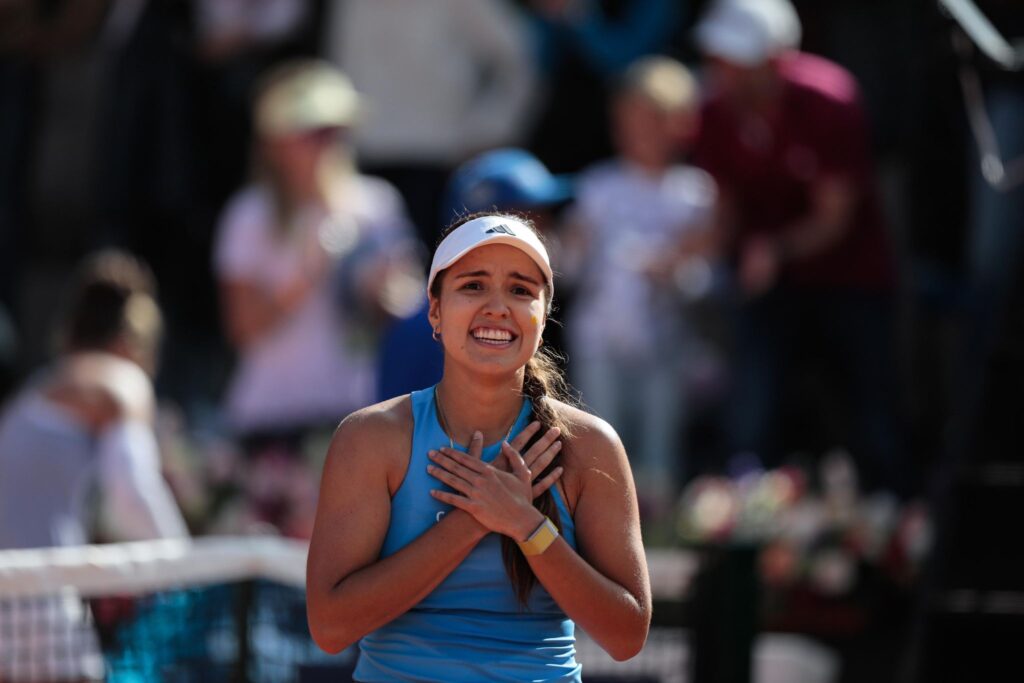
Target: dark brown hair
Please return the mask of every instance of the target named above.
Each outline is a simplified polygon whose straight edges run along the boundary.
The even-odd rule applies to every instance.
[[[80,266],[71,286],[62,332],[61,344],[66,351],[91,351],[104,350],[120,338],[134,345],[142,352],[151,352],[159,341],[162,325],[161,316],[155,302],[156,286],[152,273],[144,263],[128,253],[114,249],[107,249],[92,254]]]
[[[524,452],[545,434],[548,429],[555,427],[559,429],[563,448],[541,474],[535,474],[535,479],[542,478],[561,464],[572,434],[572,426],[555,407],[554,401],[573,402],[559,365],[559,356],[546,347],[541,347],[526,364],[522,394],[531,400],[534,419],[541,423],[541,428],[532,440],[523,448]],[[506,571],[511,581],[519,603],[525,607],[530,593],[537,580],[528,562],[516,543],[505,535],[502,539],[502,556]],[[510,212],[481,212],[460,217],[443,231],[438,244],[455,229],[472,220],[484,216],[496,216],[508,218],[522,223],[540,237],[530,218]],[[534,507],[551,519],[560,530],[562,526],[552,487],[533,501]],[[553,310],[552,293],[552,283],[545,283],[546,301],[546,315],[549,321]],[[444,270],[435,277],[430,294],[439,299]]]

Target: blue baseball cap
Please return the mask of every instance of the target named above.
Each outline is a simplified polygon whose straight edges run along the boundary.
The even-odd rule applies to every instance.
[[[442,223],[447,224],[459,216],[479,211],[548,208],[570,200],[573,194],[571,181],[566,177],[553,175],[541,161],[528,151],[517,148],[502,148],[483,153],[465,162],[454,171],[447,184],[442,210]]]

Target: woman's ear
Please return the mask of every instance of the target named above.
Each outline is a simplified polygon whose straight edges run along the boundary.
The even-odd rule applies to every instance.
[[[439,298],[432,295],[428,296],[428,317],[431,327],[436,330],[440,325],[440,303]]]

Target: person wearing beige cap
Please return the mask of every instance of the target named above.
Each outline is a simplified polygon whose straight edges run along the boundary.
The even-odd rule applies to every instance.
[[[350,131],[363,115],[362,100],[345,75],[324,61],[303,59],[280,64],[264,77],[254,102],[256,178],[232,198],[223,214],[217,237],[215,268],[221,287],[225,329],[239,357],[226,397],[227,420],[251,455],[266,451],[294,453],[309,430],[328,429],[343,415],[372,401],[374,381],[373,335],[375,324],[410,301],[418,302],[421,279],[413,234],[398,193],[387,182],[357,173],[348,141]],[[310,516],[302,515],[304,521],[272,520],[293,535],[308,535]],[[278,501],[264,507],[280,509]]]
[[[555,287],[548,252],[531,221],[513,214],[487,213],[467,215],[448,228],[434,254],[428,278],[429,319],[444,353],[444,372],[438,384],[385,401],[348,415],[335,432],[324,469],[320,502],[307,563],[307,613],[312,636],[323,649],[336,653],[359,640],[360,657],[353,678],[360,681],[581,681],[581,667],[574,652],[576,623],[618,661],[637,655],[646,640],[651,614],[651,598],[634,485],[627,456],[617,435],[608,424],[562,400],[564,383],[543,342]]]

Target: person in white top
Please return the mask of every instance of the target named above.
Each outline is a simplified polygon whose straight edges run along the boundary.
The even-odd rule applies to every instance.
[[[18,393],[0,417],[0,550],[79,545],[100,540],[115,541],[186,537],[189,532],[170,488],[162,476],[159,449],[152,425],[155,400],[151,379],[161,324],[148,270],[127,254],[106,250],[86,261],[71,295],[60,358]],[[0,679],[7,681],[80,681],[102,676],[103,666],[90,616],[72,590],[61,595],[35,599],[19,606],[30,623],[17,625],[0,640]],[[18,609],[8,613],[17,620]]]
[[[345,72],[368,101],[374,115],[354,134],[359,156],[365,167],[395,183],[404,195],[425,244],[432,249],[436,237],[441,197],[448,174],[461,162],[487,149],[517,144],[524,137],[537,90],[537,76],[524,19],[507,0],[349,0],[331,4],[326,19],[324,55]]]
[[[699,255],[709,249],[709,228],[717,193],[712,179],[700,169],[676,163],[695,127],[696,89],[685,66],[662,56],[637,61],[627,72],[612,104],[613,137],[619,156],[586,169],[578,178],[576,204],[571,208],[564,239],[566,274],[578,286],[566,320],[571,377],[587,405],[619,430],[634,461],[643,514],[663,513],[683,468],[683,424],[685,420],[685,368],[697,340],[685,316],[679,284],[687,285],[695,270],[709,270]]]
[[[385,181],[356,172],[347,140],[362,111],[360,99],[345,75],[324,61],[303,59],[284,63],[265,76],[255,102],[256,149],[261,166],[256,181],[238,192],[228,203],[218,229],[214,265],[221,288],[225,329],[237,353],[237,364],[226,395],[226,414],[233,433],[244,440],[250,456],[269,445],[293,453],[301,448],[301,438],[312,431],[332,429],[340,417],[373,401],[375,386],[375,335],[378,323],[419,304],[422,275],[414,236],[398,192]],[[291,533],[304,536],[308,526],[300,524]]]
[[[71,296],[60,357],[15,396],[0,419],[0,548],[26,548],[83,544],[96,539],[90,496],[96,495],[104,534],[114,541],[187,536],[188,530],[171,492],[161,474],[159,450],[152,425],[156,401],[151,380],[162,322],[147,268],[126,253],[110,250],[100,252],[85,262]]]

